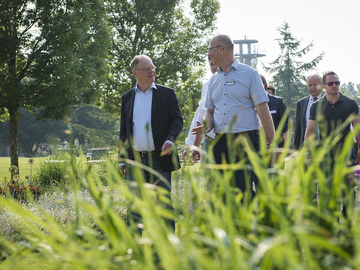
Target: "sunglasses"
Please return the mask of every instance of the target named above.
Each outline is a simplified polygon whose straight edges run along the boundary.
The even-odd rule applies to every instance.
[[[333,86],[333,84],[338,85],[340,85],[340,81],[336,81],[334,82],[327,82],[326,84],[329,86]]]

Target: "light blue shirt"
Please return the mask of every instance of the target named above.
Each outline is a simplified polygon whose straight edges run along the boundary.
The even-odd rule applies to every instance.
[[[151,125],[151,115],[153,92],[157,90],[155,83],[153,83],[145,93],[139,90],[137,83],[135,89],[135,94],[133,112],[133,135],[134,143],[133,148],[138,151],[154,151],[155,149],[152,130]],[[147,124],[148,126],[148,132],[147,129]]]
[[[240,63],[236,59],[226,72],[226,73],[219,68],[209,81],[208,92],[205,104],[206,108],[214,110],[214,133],[236,133],[260,129],[255,106],[264,102],[268,102],[267,94],[264,90],[262,82],[257,71],[251,67]],[[235,116],[234,124],[231,122]]]

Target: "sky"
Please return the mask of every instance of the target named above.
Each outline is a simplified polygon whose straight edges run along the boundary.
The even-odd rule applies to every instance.
[[[323,59],[313,73],[317,73],[321,75],[326,71],[332,70],[337,73],[342,83],[352,82],[356,84],[360,84],[360,18],[359,14],[360,8],[360,0],[344,0],[340,1],[328,0],[305,0],[301,1],[285,0],[219,0],[221,7],[216,23],[217,27],[216,34],[228,34],[232,40],[245,39],[257,39],[259,53],[264,51],[266,56],[258,59],[257,69],[270,81],[272,76],[264,72],[262,68],[262,63],[267,64],[275,60],[280,55],[280,49],[276,39],[281,37],[278,29],[285,21],[289,24],[292,35],[297,39],[301,40],[300,50],[312,42],[314,46],[302,60],[307,62],[324,52]]]

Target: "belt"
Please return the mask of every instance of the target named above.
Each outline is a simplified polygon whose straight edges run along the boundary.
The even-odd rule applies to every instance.
[[[246,135],[250,136],[257,135],[259,134],[258,130],[250,130],[252,131],[247,131],[236,133],[230,133],[218,134],[217,132],[216,136],[217,136],[221,135],[219,136],[226,135],[223,137],[228,136],[232,136],[236,137],[240,135]]]
[[[139,153],[140,156],[145,158],[149,156],[149,154],[153,156],[157,156],[156,155],[155,151],[147,152],[149,151],[137,151],[135,152]]]

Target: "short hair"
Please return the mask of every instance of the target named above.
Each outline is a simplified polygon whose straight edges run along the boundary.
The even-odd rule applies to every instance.
[[[264,86],[265,91],[268,87],[267,82],[264,75],[260,74],[259,74],[263,84]]]
[[[275,86],[269,85],[268,86],[266,89],[266,90],[270,90],[272,93],[272,95],[275,95],[276,93],[276,89],[273,87]]]
[[[131,70],[135,70],[137,66],[142,59],[149,59],[152,63],[152,59],[149,56],[145,55],[137,55],[131,60],[130,65]]]
[[[221,47],[227,48],[232,51],[234,50],[234,44],[230,37],[231,36],[225,35],[219,35],[215,37],[216,39],[217,44],[223,46]]]
[[[322,81],[322,79],[320,75],[318,74],[311,74],[307,77],[306,82],[308,82],[309,78],[313,76],[317,77],[321,83]]]
[[[332,71],[329,71],[325,73],[322,78],[322,84],[325,85],[326,83],[326,77],[330,75],[334,75],[338,77],[339,78],[337,74],[336,73]]]

